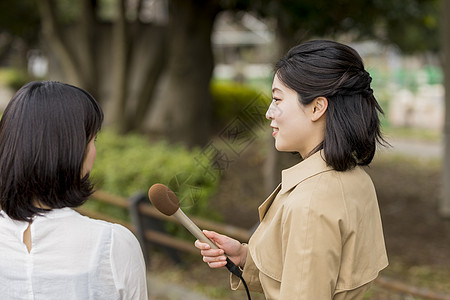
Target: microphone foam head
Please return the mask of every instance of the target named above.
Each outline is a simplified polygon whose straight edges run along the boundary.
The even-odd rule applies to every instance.
[[[179,201],[175,193],[166,186],[162,184],[158,183],[151,186],[148,192],[148,195],[151,202],[159,211],[168,216],[172,215],[179,209],[180,205]]]

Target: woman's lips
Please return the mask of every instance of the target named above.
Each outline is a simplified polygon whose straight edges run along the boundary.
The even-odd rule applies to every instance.
[[[274,127],[272,127],[273,133],[272,131],[272,135],[274,138],[277,134],[279,130],[278,128]]]

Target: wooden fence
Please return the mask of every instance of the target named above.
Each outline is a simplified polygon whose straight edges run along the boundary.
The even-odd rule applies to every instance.
[[[146,194],[139,194],[128,199],[109,194],[102,191],[96,191],[92,198],[98,201],[129,210],[131,218],[131,222],[122,221],[105,214],[90,210],[83,207],[76,208],[80,213],[89,217],[123,225],[134,233],[137,237],[143,249],[145,259],[148,263],[148,256],[152,243],[161,246],[173,251],[180,251],[190,253],[198,254],[199,252],[192,243],[172,236],[161,230],[163,221],[179,223],[175,218],[164,215],[151,205]],[[450,300],[450,295],[435,292],[422,288],[414,286],[395,280],[380,275],[375,282],[375,286],[389,291],[395,294],[402,294],[427,300]],[[251,234],[250,230],[248,230],[226,224],[209,221],[204,219],[191,217],[191,220],[200,228],[216,231],[234,238],[242,242],[247,242]]]

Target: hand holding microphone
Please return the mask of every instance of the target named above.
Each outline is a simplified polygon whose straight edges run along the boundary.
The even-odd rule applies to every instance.
[[[245,288],[249,300],[251,299],[250,293],[247,285],[242,276],[242,271],[227,257],[223,260],[225,252],[214,244],[183,212],[180,208],[180,204],[176,194],[163,184],[155,184],[148,190],[148,195],[151,202],[159,211],[168,216],[173,216],[199,240],[195,242],[196,247],[200,249],[205,261],[209,263],[210,267],[220,267],[224,266],[233,274],[240,278]],[[206,231],[209,237],[214,240],[220,245],[227,249],[227,254],[238,255],[240,263],[245,261],[247,253],[246,247],[242,246],[239,241],[233,239],[223,235],[213,232]],[[204,244],[209,245],[209,249],[206,248]]]
[[[241,266],[245,264],[246,255],[247,255],[246,249],[239,241],[212,231],[208,231],[204,230],[203,232],[209,240],[213,241],[222,251],[209,247],[208,244],[204,243],[198,240],[194,243],[196,247],[201,250],[201,254],[204,262],[208,263],[210,268],[217,268],[224,267],[226,262],[225,259],[225,252],[227,257],[231,259],[236,265]]]
[[[205,262],[209,262],[211,267],[220,267],[224,266],[236,276],[241,277],[241,272],[237,266],[227,257],[223,260],[224,251],[218,247],[188,218],[180,208],[180,204],[176,194],[163,184],[154,184],[148,191],[149,198],[151,202],[159,211],[168,216],[173,216],[201,242],[208,244],[210,249],[206,249],[205,246],[200,243],[196,242],[197,248],[201,249],[203,253],[208,254],[205,256]],[[213,238],[217,238],[219,243],[226,243],[226,248],[231,250],[230,254],[242,254],[239,253],[242,246],[239,241],[230,238],[213,232],[206,232]]]

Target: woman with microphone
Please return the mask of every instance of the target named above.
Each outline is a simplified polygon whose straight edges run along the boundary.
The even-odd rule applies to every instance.
[[[371,180],[363,167],[369,165],[374,156],[377,143],[383,143],[378,115],[382,111],[373,94],[370,77],[358,53],[350,47],[333,41],[315,40],[294,47],[276,65],[272,88],[273,100],[266,114],[271,126],[276,150],[299,153],[303,159],[299,164],[283,171],[281,183],[259,208],[260,223],[247,244],[242,244],[236,240],[212,231],[203,231],[220,249],[213,249],[206,243],[196,241],[195,246],[200,249],[204,261],[212,268],[220,268],[226,264],[226,256],[243,269],[243,277],[251,290],[262,292],[268,300],[325,300],[362,299],[379,272],[388,265],[380,215],[375,189]],[[242,288],[242,282],[236,277],[232,276],[231,283],[233,289]]]

